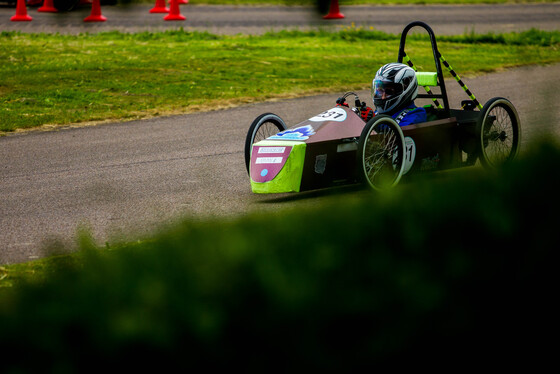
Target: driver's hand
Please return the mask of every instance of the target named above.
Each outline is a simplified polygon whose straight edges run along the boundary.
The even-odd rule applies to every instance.
[[[374,116],[374,112],[372,108],[368,107],[362,107],[360,111],[360,115],[362,119],[366,122],[368,122]]]

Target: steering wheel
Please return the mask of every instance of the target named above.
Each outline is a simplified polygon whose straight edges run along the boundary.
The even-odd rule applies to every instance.
[[[341,97],[340,97],[336,100],[336,104],[342,106],[351,107],[346,103],[346,99],[350,96],[354,96],[355,100],[354,101],[354,107],[351,108],[352,112],[353,111],[359,116],[361,115],[361,111],[366,109],[367,107],[366,103],[362,101],[360,101],[359,96],[354,92],[347,92]]]

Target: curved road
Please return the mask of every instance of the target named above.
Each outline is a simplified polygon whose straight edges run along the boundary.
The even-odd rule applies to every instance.
[[[332,198],[331,194],[305,194],[289,197],[251,194],[243,159],[243,145],[248,126],[255,117],[264,112],[275,112],[291,126],[332,106],[339,93],[327,95],[247,105],[234,109],[79,128],[67,128],[45,132],[35,131],[0,138],[0,264],[20,262],[50,254],[52,248],[72,248],[78,225],[83,225],[90,229],[99,244],[140,237],[182,216],[198,219],[210,216],[233,216],[256,210],[270,211],[280,208],[315,204],[323,199]],[[552,66],[521,68],[465,80],[480,101],[484,102],[495,96],[503,96],[510,99],[519,111],[523,128],[523,151],[527,150],[530,140],[552,133],[560,137],[559,89],[560,63]],[[451,105],[456,108],[465,95],[454,81],[447,81]],[[362,92],[362,98],[369,102],[368,93]],[[352,190],[342,193],[365,193]]]

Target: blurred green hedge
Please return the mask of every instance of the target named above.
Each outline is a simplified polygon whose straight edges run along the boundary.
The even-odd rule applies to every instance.
[[[521,363],[544,364],[553,351],[546,338],[554,319],[556,264],[551,258],[558,236],[558,179],[553,172],[560,161],[560,151],[553,145],[542,144],[538,151],[498,173],[468,172],[445,173],[404,185],[391,194],[355,198],[342,193],[339,204],[273,215],[253,214],[235,221],[185,222],[149,241],[113,250],[97,250],[84,240],[82,255],[66,262],[46,281],[24,284],[0,297],[0,371],[11,373],[71,373],[123,368],[128,372],[149,368],[204,369],[233,369],[264,372],[321,370],[343,372],[384,367],[399,368],[406,366],[451,368],[518,367]]]

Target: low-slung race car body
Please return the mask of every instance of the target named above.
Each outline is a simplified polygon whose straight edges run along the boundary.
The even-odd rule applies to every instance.
[[[406,63],[416,70],[404,50],[407,32],[414,26],[423,27],[430,36],[434,55],[436,72],[417,72],[418,84],[426,90],[427,94],[419,94],[418,98],[432,99],[432,104],[424,106],[429,116],[427,122],[400,127],[394,119],[385,115],[377,115],[366,123],[359,117],[360,107],[365,105],[354,92],[347,93],[336,101],[338,105],[289,128],[280,117],[272,113],[262,114],[253,121],[247,135],[245,146],[245,162],[250,177],[252,191],[256,193],[279,193],[311,190],[349,183],[364,182],[373,188],[380,190],[392,187],[405,175],[413,173],[447,169],[473,165],[479,159],[484,167],[494,168],[511,161],[518,152],[520,141],[520,129],[519,118],[514,107],[507,99],[498,97],[492,99],[482,106],[440,54],[431,28],[423,22],[413,22],[404,28],[401,38],[398,61]],[[471,100],[462,101],[462,108],[457,110],[449,108],[441,64],[445,66],[468,94]],[[355,96],[355,108],[346,105],[346,97]]]
[[[250,165],[250,173],[253,192],[267,193],[274,192],[297,192],[305,190],[315,189],[351,180],[353,176],[357,145],[355,139],[359,137],[364,127],[364,121],[347,107],[335,107],[301,123],[294,128],[282,131],[270,136],[263,140],[253,144]],[[282,122],[272,114],[265,114],[260,120]]]

